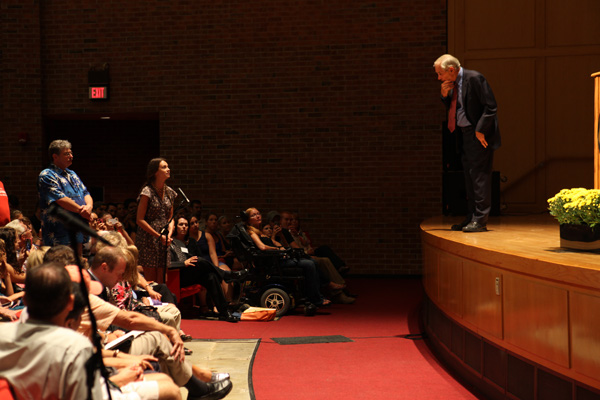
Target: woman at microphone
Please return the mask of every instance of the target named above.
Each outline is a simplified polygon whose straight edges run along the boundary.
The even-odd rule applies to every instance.
[[[165,270],[168,264],[167,250],[172,241],[171,235],[173,230],[173,224],[163,231],[173,214],[173,206],[177,192],[165,184],[170,177],[170,171],[167,161],[163,158],[153,158],[149,163],[147,168],[146,181],[137,199],[138,203],[136,222],[138,227],[136,235],[135,244],[139,250],[139,262],[144,268],[145,278],[150,281],[164,283]]]

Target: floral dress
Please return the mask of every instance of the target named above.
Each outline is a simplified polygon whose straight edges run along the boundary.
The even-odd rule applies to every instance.
[[[121,281],[116,284],[111,291],[112,295],[111,303],[123,310],[132,311],[138,306],[143,304],[142,302],[136,299],[133,295],[133,291],[131,285],[125,281]]]
[[[147,209],[144,219],[155,231],[160,233],[169,220],[174,200],[178,194],[173,189],[165,185],[165,192],[162,200],[153,188],[145,185],[137,199],[138,203],[142,195],[149,198]],[[169,261],[166,255],[166,250],[160,241],[160,238],[153,236],[138,226],[136,237],[135,244],[139,251],[139,264],[145,268],[148,267],[152,268],[165,267],[165,259],[168,266]]]

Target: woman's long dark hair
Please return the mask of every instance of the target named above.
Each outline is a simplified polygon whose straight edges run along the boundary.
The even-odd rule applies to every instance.
[[[20,267],[17,260],[17,251],[15,247],[15,243],[17,236],[16,232],[13,228],[7,227],[2,227],[0,230],[0,239],[4,239],[7,262],[17,270],[19,270]]]
[[[151,159],[147,166],[146,179],[145,185],[150,186],[154,183],[155,179],[155,175],[159,168],[161,162],[163,161],[167,162],[165,161],[167,160],[161,157],[157,157],[159,158],[155,158]]]

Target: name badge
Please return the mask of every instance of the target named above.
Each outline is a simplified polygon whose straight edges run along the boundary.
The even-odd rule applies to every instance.
[[[188,253],[188,249],[185,247],[181,247],[181,250],[182,252],[187,254]]]

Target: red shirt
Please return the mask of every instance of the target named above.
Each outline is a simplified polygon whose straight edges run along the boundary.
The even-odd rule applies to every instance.
[[[5,190],[2,182],[0,180],[0,227],[4,226],[10,222],[10,210],[9,205],[8,196]]]

